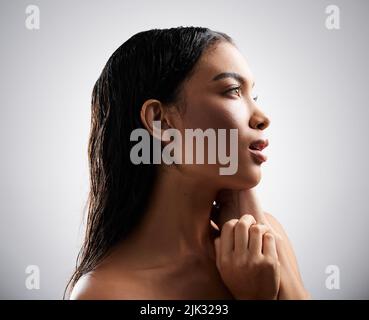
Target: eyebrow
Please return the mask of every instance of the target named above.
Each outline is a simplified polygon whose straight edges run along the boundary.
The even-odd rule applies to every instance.
[[[246,83],[246,79],[239,74],[234,72],[224,72],[215,76],[212,80],[213,81],[221,80],[222,79],[226,78],[230,78],[234,79],[239,82],[239,83],[243,85]],[[256,82],[253,82],[252,87],[254,87],[255,83]]]

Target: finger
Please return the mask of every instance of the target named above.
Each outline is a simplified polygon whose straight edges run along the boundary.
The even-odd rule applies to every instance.
[[[256,223],[256,221],[252,215],[244,214],[239,220],[235,227],[235,252],[238,253],[246,252],[248,250],[249,236],[249,229],[252,225]]]
[[[267,226],[260,224],[255,224],[250,227],[249,232],[249,250],[250,254],[256,255],[258,254],[262,254],[262,246],[263,234],[269,230]]]
[[[276,243],[274,235],[270,232],[266,232],[263,236],[263,252],[262,252],[265,256],[269,256],[273,258],[278,258],[277,251]]]
[[[223,255],[228,255],[232,253],[234,249],[234,227],[238,221],[238,219],[231,219],[226,222],[223,226],[221,230],[220,241],[220,254]]]

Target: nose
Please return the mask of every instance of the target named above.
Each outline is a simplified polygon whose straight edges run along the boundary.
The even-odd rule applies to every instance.
[[[251,128],[256,129],[263,130],[267,128],[270,124],[270,120],[259,108],[255,108],[255,110],[251,118],[250,117],[250,122],[249,124]]]

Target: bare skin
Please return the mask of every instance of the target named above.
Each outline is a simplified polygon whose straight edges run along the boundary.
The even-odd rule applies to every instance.
[[[276,219],[263,211],[252,189],[261,180],[261,165],[255,161],[248,151],[250,142],[263,137],[263,130],[268,127],[270,121],[255,103],[252,93],[253,76],[244,58],[235,47],[227,43],[220,43],[215,49],[201,57],[194,73],[182,88],[186,103],[185,113],[178,112],[176,108],[170,108],[151,98],[144,103],[141,110],[141,119],[148,131],[153,135],[153,121],[161,119],[162,129],[175,128],[184,133],[184,128],[214,128],[239,128],[239,164],[237,174],[230,176],[219,176],[219,164],[162,166],[146,212],[140,224],[127,239],[117,244],[95,270],[88,273],[78,281],[71,294],[71,299],[256,299],[308,299],[308,293],[304,289],[293,250],[286,234]],[[242,278],[239,272],[229,272],[218,262],[225,251],[219,249],[224,242],[230,249],[236,234],[239,239],[246,236],[258,250],[251,250],[248,256],[253,262],[257,255],[259,264],[246,264],[250,277]],[[212,79],[221,72],[236,72],[246,80],[238,89],[231,89],[240,84],[230,77],[216,81]],[[212,203],[217,197],[222,205],[221,213],[212,221]],[[255,227],[250,225],[251,218],[247,218],[248,227],[237,227],[245,214],[252,216]],[[265,246],[268,258],[263,259],[262,250]],[[264,293],[262,297],[258,296],[260,289]],[[243,245],[248,247],[247,241],[242,241]],[[237,267],[232,263],[231,269]]]
[[[272,234],[275,240],[276,244],[278,259],[280,266],[280,285],[277,298],[281,300],[284,299],[311,299],[310,295],[304,287],[302,278],[300,274],[296,257],[291,243],[285,231],[280,223],[271,214],[264,212],[254,189],[237,191],[231,190],[224,190],[218,193],[218,201],[224,204],[220,215],[215,219],[218,225],[222,225],[228,221],[235,219],[240,219],[245,212],[250,213],[254,218],[256,223],[264,225],[268,228],[268,232]]]
[[[179,184],[180,177],[164,174],[164,177],[159,180],[153,196],[152,204],[140,226],[130,237],[114,248],[108,259],[95,270],[80,280],[73,291],[71,298],[106,299],[199,299],[206,297],[213,299],[234,299],[223,283],[216,267],[215,258],[214,239],[219,232],[211,225],[209,215],[212,205],[203,205],[202,197],[208,196],[210,200],[215,198],[215,192],[211,194],[199,193],[198,190],[206,190],[197,186],[191,186],[191,182],[186,179]],[[166,201],[161,201],[164,193]],[[192,189],[194,194],[187,193]],[[174,190],[173,185],[177,186]]]

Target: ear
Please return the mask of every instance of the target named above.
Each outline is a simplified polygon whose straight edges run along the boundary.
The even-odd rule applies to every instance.
[[[153,136],[158,140],[165,141],[163,138],[163,132],[168,129],[173,128],[172,120],[167,107],[166,107],[159,101],[155,99],[147,99],[142,106],[140,114],[141,120],[144,126],[149,132]],[[160,122],[160,127],[158,127],[157,122]],[[154,121],[157,123],[155,125]],[[154,131],[154,126],[156,127]]]

